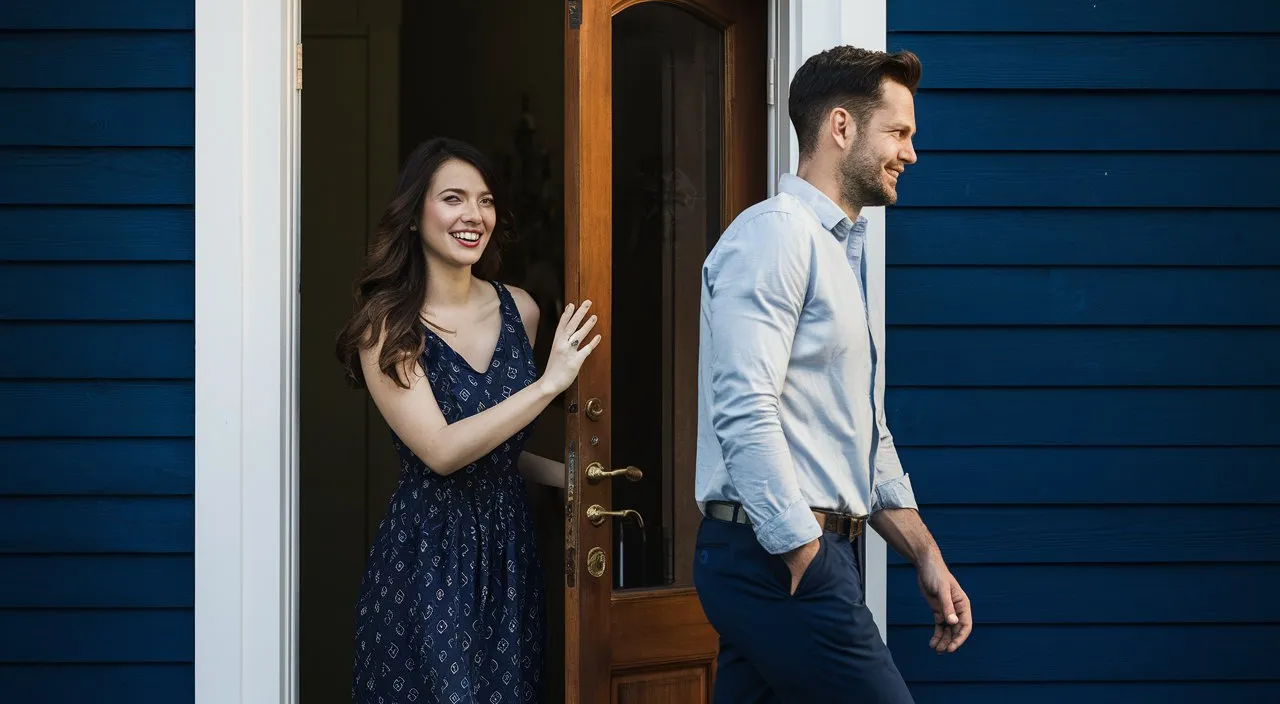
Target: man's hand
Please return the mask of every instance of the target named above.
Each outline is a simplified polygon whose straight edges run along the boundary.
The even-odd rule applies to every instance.
[[[791,572],[791,583],[790,594],[794,596],[803,575],[819,551],[819,539],[815,539],[797,548],[782,554],[780,556]]]
[[[918,582],[923,595],[933,613],[935,629],[929,646],[940,654],[954,652],[963,644],[971,632],[973,623],[970,601],[940,557],[926,562],[917,569]]]
[[[916,566],[919,586],[934,615],[935,629],[929,645],[939,653],[954,652],[964,643],[972,630],[973,620],[969,599],[948,569],[936,543],[922,521],[917,510],[899,508],[881,510],[872,515],[871,524],[890,546]]]

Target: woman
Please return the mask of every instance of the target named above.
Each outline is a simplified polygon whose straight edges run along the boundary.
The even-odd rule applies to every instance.
[[[497,241],[509,231],[490,166],[478,149],[456,141],[437,138],[422,145],[407,159],[395,195],[381,219],[375,243],[356,287],[357,312],[338,338],[338,354],[353,382],[367,388],[388,425],[401,460],[401,477],[373,542],[357,605],[353,700],[360,703],[429,702],[501,704],[541,700],[545,621],[543,580],[523,479],[564,487],[564,465],[521,452],[537,415],[574,381],[584,360],[596,348],[601,336],[586,340],[597,316],[586,317],[591,302],[566,307],[555,331],[545,372],[538,378],[532,352],[540,312],[527,292],[492,281],[499,265]]]

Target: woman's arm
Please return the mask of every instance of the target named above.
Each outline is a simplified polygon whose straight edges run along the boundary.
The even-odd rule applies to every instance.
[[[566,486],[565,464],[524,451],[519,458],[519,470],[526,481],[562,489]],[[524,324],[531,349],[536,343],[540,311],[532,296],[519,287],[507,285],[511,293]]]
[[[565,488],[566,479],[564,463],[560,462],[527,452],[523,452],[519,458],[519,469],[524,478],[528,481],[561,489]]]
[[[590,305],[588,300],[576,312],[570,304],[562,314],[546,373],[532,384],[485,411],[451,424],[446,422],[420,365],[416,360],[404,370],[409,384],[408,390],[399,386],[379,370],[378,361],[384,339],[361,351],[361,363],[370,393],[387,423],[414,454],[436,473],[446,475],[458,470],[481,458],[533,421],[544,408],[573,382],[586,358],[599,343],[600,335],[579,347],[572,347],[568,338],[582,339],[595,324],[595,316],[582,322]]]

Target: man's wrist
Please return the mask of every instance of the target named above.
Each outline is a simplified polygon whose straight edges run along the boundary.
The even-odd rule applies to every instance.
[[[925,526],[917,509],[905,508],[886,508],[872,514],[870,522],[872,527],[905,559],[917,569],[921,569],[935,562],[942,563],[942,557],[938,546]]]
[[[938,547],[934,544],[920,547],[922,548],[912,550],[913,555],[907,558],[918,570],[934,567],[945,567],[945,562]]]
[[[819,550],[818,545],[818,539],[815,539],[779,556],[790,571],[794,572],[801,571],[807,567]]]
[[[815,538],[793,549],[780,554],[780,556],[784,561],[788,561],[797,559],[808,549],[812,546],[816,546],[818,538]]]

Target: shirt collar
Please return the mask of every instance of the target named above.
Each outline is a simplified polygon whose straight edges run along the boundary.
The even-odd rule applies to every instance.
[[[864,232],[866,225],[866,219],[860,216],[856,222],[852,222],[844,211],[824,193],[807,181],[790,173],[781,175],[779,183],[779,191],[794,196],[809,207],[819,219],[824,228],[833,233],[839,240],[844,241],[852,231]]]

